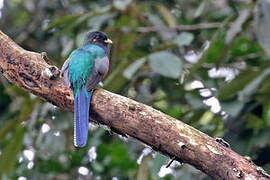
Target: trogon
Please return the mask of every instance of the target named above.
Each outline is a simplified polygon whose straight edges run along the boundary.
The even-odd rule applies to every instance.
[[[63,77],[65,86],[72,89],[74,97],[74,145],[77,147],[83,147],[87,144],[88,130],[88,124],[90,105],[91,98],[93,90],[100,81],[104,78],[108,71],[109,67],[109,61],[110,45],[112,42],[104,32],[97,31],[87,33],[84,42],[83,46],[73,51],[63,65],[61,70],[61,74]]]

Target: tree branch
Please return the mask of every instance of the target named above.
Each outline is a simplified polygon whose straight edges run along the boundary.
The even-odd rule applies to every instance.
[[[226,146],[205,134],[187,125],[182,122],[167,115],[148,106],[130,99],[101,89],[95,91],[91,103],[92,108],[90,113],[91,121],[106,125],[119,134],[131,136],[150,146],[155,150],[165,155],[178,161],[188,163],[196,167],[215,179],[252,179],[261,180],[270,179],[268,175],[263,170],[236,153]],[[73,111],[73,96],[71,90],[65,87],[63,83],[63,79],[59,76],[59,71],[57,67],[47,64],[45,57],[41,54],[24,50],[15,43],[8,37],[0,31],[0,72],[12,83],[17,85],[53,104],[70,111]]]
[[[177,31],[175,30],[182,31],[191,31],[207,29],[214,29],[223,27],[224,25],[223,23],[215,22],[213,23],[204,23],[189,25],[179,25],[175,27],[171,28],[165,27],[158,27],[154,26],[150,27],[139,27],[137,28],[137,32],[145,33],[161,31],[169,31],[167,32],[173,31]]]

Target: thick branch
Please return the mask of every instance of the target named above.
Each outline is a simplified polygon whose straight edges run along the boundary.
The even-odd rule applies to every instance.
[[[148,106],[130,99],[101,89],[95,91],[91,103],[92,108],[90,114],[91,120],[108,126],[114,131],[121,134],[131,136],[150,146],[155,150],[171,158],[174,158],[179,161],[188,163],[201,170],[216,179],[261,179],[270,179],[268,175],[259,168],[221,143],[217,142],[216,140],[184,123]],[[73,96],[71,90],[65,87],[62,79],[59,75],[59,69],[46,63],[46,58],[42,54],[26,51],[20,47],[0,31],[0,72],[11,82],[42,98],[43,99],[69,111],[73,111]]]

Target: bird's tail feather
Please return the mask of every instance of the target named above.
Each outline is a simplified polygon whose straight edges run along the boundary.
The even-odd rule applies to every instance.
[[[90,102],[92,94],[92,92],[88,92],[85,88],[81,88],[74,98],[74,145],[77,147],[81,147],[85,146],[87,142],[88,132],[88,122],[89,116]]]

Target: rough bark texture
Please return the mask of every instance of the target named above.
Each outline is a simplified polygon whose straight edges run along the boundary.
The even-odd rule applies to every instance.
[[[148,106],[130,99],[101,89],[95,91],[91,103],[92,108],[90,115],[92,121],[106,125],[119,134],[131,136],[148,145],[156,151],[181,162],[189,163],[215,179],[226,179],[230,180],[235,179],[257,180],[270,179],[268,175],[263,170],[236,153],[226,146],[222,141],[218,141],[184,123]],[[41,54],[27,51],[21,48],[8,37],[0,31],[0,71],[10,82],[15,84],[51,103],[67,110],[73,111],[73,96],[71,90],[64,86],[62,77],[59,77],[59,71],[57,67],[47,64],[46,57]]]

